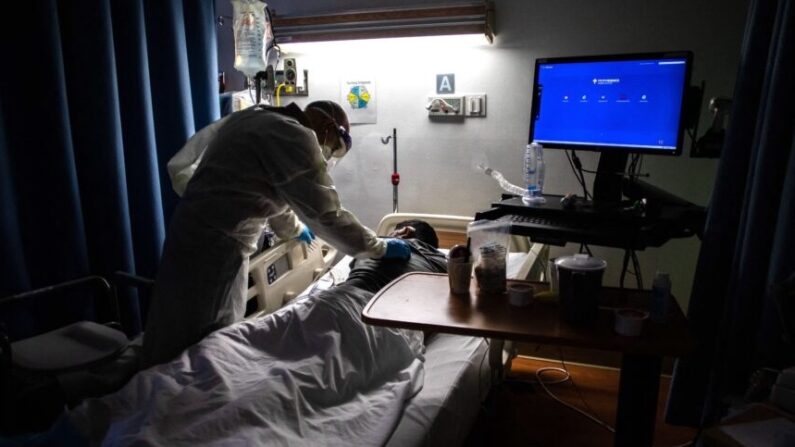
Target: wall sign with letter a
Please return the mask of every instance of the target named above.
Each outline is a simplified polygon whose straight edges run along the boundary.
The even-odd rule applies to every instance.
[[[455,93],[455,74],[436,74],[436,94],[450,94]]]

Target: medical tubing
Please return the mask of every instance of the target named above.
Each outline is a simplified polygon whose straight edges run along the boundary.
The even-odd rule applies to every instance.
[[[526,189],[513,184],[506,180],[502,174],[498,171],[486,166],[480,165],[478,166],[483,170],[485,174],[490,176],[496,180],[499,184],[502,189],[508,192],[519,196],[523,196],[527,193]]]

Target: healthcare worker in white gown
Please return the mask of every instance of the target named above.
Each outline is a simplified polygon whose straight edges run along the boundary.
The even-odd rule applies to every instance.
[[[168,164],[175,190],[183,196],[171,219],[151,300],[144,336],[143,359],[146,366],[169,361],[211,332],[244,318],[248,263],[267,220],[280,239],[298,238],[308,243],[317,235],[341,251],[356,258],[394,258],[396,263],[409,258],[410,250],[403,240],[379,238],[342,206],[326,167],[350,150],[349,124],[342,107],[330,101],[317,101],[302,110],[293,104],[283,108],[255,107],[234,113],[198,132]]]

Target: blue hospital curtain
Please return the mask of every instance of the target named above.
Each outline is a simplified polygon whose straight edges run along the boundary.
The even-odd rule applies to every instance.
[[[742,396],[752,372],[759,367],[783,368],[795,364],[793,294],[784,297],[778,290],[793,286],[795,269],[795,92],[795,1],[754,0],[749,10],[731,116],[708,213],[688,314],[698,346],[694,354],[677,362],[667,409],[667,420],[672,423],[699,426],[711,424],[724,414],[727,396]]]
[[[219,117],[216,80],[217,68],[213,1],[168,0],[31,0],[4,4],[4,18],[20,22],[20,26],[4,26],[0,46],[4,67],[0,74],[0,241],[0,297],[92,274],[107,276],[118,270],[155,277],[168,220],[178,200],[169,183],[165,163],[196,130]],[[6,321],[18,335],[29,335],[89,312],[79,303],[68,303],[63,314],[33,305]],[[121,298],[122,323],[131,335],[141,331],[143,317],[136,295],[124,294]]]

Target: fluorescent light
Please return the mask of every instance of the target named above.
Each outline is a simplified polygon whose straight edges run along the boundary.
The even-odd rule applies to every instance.
[[[280,45],[284,53],[295,55],[312,53],[317,54],[329,54],[343,57],[342,52],[345,58],[357,57],[355,55],[367,55],[368,60],[377,55],[408,56],[429,52],[435,55],[454,53],[459,50],[488,47],[488,44],[479,33],[454,36],[432,36],[372,39],[362,40],[342,40],[318,42],[288,43]]]
[[[325,41],[430,36],[479,34],[492,43],[494,35],[494,2],[483,2],[468,4],[453,4],[438,6],[391,9],[377,9],[310,16],[290,17],[273,16],[274,37],[278,44]]]

